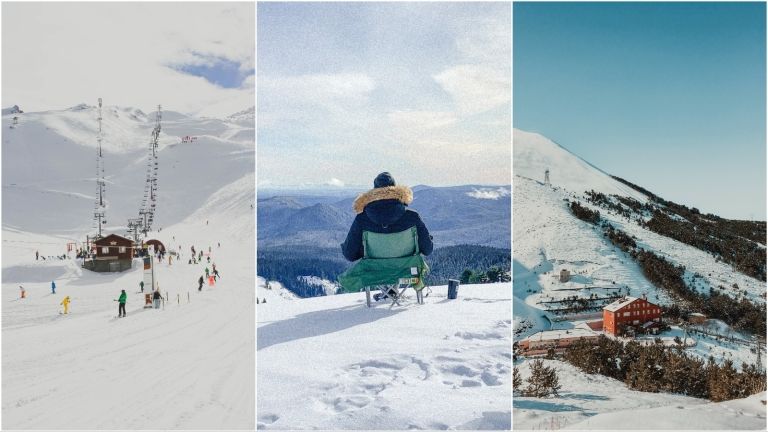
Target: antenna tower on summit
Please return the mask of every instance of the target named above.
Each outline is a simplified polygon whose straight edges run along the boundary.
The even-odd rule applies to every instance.
[[[103,139],[102,130],[102,99],[98,98],[98,119],[97,145],[96,168],[96,172],[97,192],[95,197],[94,214],[94,220],[97,229],[99,239],[102,235],[102,224],[106,224],[105,215],[106,204],[105,195],[105,170],[104,165],[102,143]]]
[[[549,168],[546,168],[545,171],[545,175],[544,180],[545,184],[549,185],[550,183],[550,178],[549,174],[550,172]]]

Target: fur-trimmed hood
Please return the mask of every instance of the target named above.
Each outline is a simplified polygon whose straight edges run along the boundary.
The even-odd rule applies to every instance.
[[[407,186],[398,185],[372,189],[359,195],[355,200],[353,204],[353,208],[356,214],[362,213],[367,205],[373,202],[382,200],[395,199],[399,201],[405,205],[409,205],[413,199],[413,191]]]

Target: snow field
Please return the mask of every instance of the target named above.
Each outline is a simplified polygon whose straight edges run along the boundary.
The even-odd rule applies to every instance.
[[[434,287],[423,305],[416,305],[413,299],[402,307],[378,304],[372,309],[365,308],[364,293],[346,294],[293,301],[271,302],[257,308],[258,392],[258,429],[478,429],[510,429],[510,288],[508,284],[461,285],[458,300],[447,300],[447,286]]]

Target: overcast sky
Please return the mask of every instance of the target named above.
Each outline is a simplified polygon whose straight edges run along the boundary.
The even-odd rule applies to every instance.
[[[258,183],[260,187],[295,185],[361,185],[371,187],[375,174],[388,169],[399,183],[408,185],[509,184],[511,151],[510,80],[511,6],[504,3],[392,3],[259,3],[257,12],[258,136]]]
[[[193,2],[157,3],[153,2],[131,3],[76,3],[4,2],[2,6],[2,106],[7,107],[16,104],[28,111],[60,109],[83,103],[94,105],[100,96],[107,105],[133,106],[148,112],[161,103],[165,109],[209,116],[224,116],[254,106],[255,13],[253,3]]]

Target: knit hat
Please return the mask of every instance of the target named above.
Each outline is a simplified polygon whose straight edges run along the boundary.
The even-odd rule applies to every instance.
[[[395,181],[391,174],[387,172],[381,172],[374,180],[374,188],[379,188],[391,186],[395,186]]]

